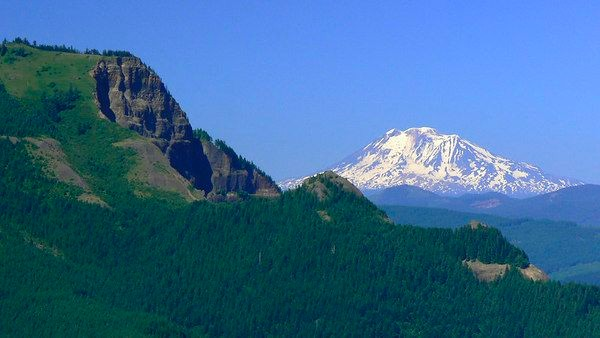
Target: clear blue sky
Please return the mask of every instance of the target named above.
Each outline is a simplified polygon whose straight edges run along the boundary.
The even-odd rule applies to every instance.
[[[251,159],[277,179],[306,174],[339,160],[394,127],[432,126],[443,132],[456,133],[499,154],[538,165],[549,172],[600,184],[600,2],[564,1],[436,1],[345,2],[243,2],[214,1],[210,4],[173,1],[53,1],[1,1],[0,32],[8,38],[22,36],[44,43],[70,44],[77,48],[124,49],[132,51],[157,71],[189,116],[194,126],[208,130],[213,136],[224,139],[240,153]]]

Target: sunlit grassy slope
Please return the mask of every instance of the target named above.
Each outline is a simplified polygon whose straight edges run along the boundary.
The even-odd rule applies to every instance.
[[[137,134],[101,118],[94,99],[95,84],[90,72],[96,63],[105,56],[45,51],[20,44],[8,44],[8,51],[4,57],[0,57],[0,83],[4,84],[8,93],[16,97],[31,110],[42,109],[39,104],[40,99],[55,92],[73,89],[79,92],[80,97],[75,103],[75,107],[60,113],[60,121],[52,125],[53,130],[44,132],[32,131],[31,136],[47,136],[57,139],[61,144],[70,164],[76,169],[89,184],[93,192],[111,205],[130,198],[134,191],[142,191],[151,192],[153,196],[163,197],[172,202],[178,202],[179,198],[171,194],[127,181],[128,174],[135,164],[136,158],[133,150],[113,145],[128,138],[140,138]]]

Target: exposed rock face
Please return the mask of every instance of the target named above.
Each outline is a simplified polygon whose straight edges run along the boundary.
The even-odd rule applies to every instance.
[[[122,126],[136,131],[142,135],[158,139],[157,144],[161,145],[161,149],[165,149],[171,141],[191,139],[192,129],[185,114],[175,100],[166,89],[160,78],[137,58],[129,58],[102,59],[96,66],[93,75],[97,82],[97,98],[99,102],[101,112],[109,119],[118,123]]]
[[[478,260],[472,260],[468,261],[466,260],[462,263],[473,271],[474,276],[481,281],[490,282],[498,279],[504,276],[510,267],[508,264],[502,264],[488,263],[490,264],[483,263]]]
[[[244,191],[248,193],[264,196],[274,196],[279,195],[279,189],[270,179],[253,168],[247,169],[236,168],[234,160],[224,152],[212,143],[208,141],[202,141],[203,150],[211,164],[212,172],[212,176],[211,181],[213,185],[213,193],[220,193],[232,191]]]
[[[525,268],[521,268],[520,271],[524,277],[534,281],[542,281],[544,282],[549,280],[548,276],[545,272],[534,265],[530,264],[529,266]]]
[[[481,227],[483,228],[487,228],[490,227],[486,224],[480,221],[476,220],[471,220],[469,223],[469,225],[472,230],[476,230]]]
[[[127,57],[104,59],[99,61],[92,73],[96,83],[96,96],[101,113],[110,120],[124,127],[135,131],[144,136],[151,138],[154,142],[168,158],[171,166],[192,183],[195,188],[208,192],[212,190],[210,165],[202,150],[201,143],[192,137],[192,129],[183,110],[166,89],[160,78],[137,58]]]
[[[151,139],[167,157],[171,166],[192,183],[194,187],[207,193],[225,193],[233,191],[244,191],[251,194],[266,195],[279,195],[279,189],[272,180],[254,170],[246,170],[232,166],[233,160],[210,142],[202,142],[194,137],[192,129],[185,113],[167,90],[159,77],[136,57],[122,57],[101,59],[91,73],[96,82],[96,98],[101,113],[108,119]]]
[[[467,266],[478,280],[487,282],[491,282],[503,277],[504,277],[505,273],[513,267],[508,264],[484,263],[478,260],[464,260],[463,265]],[[530,264],[525,268],[518,268],[519,271],[524,278],[534,281],[539,281],[544,282],[549,280],[549,278],[545,272],[532,264]]]

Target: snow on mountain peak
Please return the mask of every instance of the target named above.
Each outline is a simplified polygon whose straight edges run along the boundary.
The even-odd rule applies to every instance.
[[[380,138],[370,143],[359,151],[349,156],[329,169],[346,178],[361,189],[381,189],[403,184],[413,185],[442,194],[460,194],[469,192],[473,193],[493,191],[513,195],[531,195],[554,191],[569,186],[583,183],[563,178],[556,178],[546,174],[537,167],[526,163],[518,163],[494,154],[483,148],[454,134],[450,135],[442,134],[430,126],[404,130],[390,129]],[[279,183],[284,189],[293,187],[301,183],[304,179],[292,179]]]
[[[405,132],[409,132],[427,134],[438,134],[437,130],[433,128],[429,127],[419,127],[417,128],[410,128],[405,131],[401,131],[394,129],[400,133]]]

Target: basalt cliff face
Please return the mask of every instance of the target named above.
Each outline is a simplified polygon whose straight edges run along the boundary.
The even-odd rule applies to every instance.
[[[276,196],[280,194],[279,187],[267,176],[255,168],[240,168],[233,157],[224,152],[211,142],[202,139],[203,151],[211,166],[212,172],[211,180],[213,187],[213,194],[224,193],[234,191],[243,191],[252,194],[263,196]]]
[[[197,189],[204,191],[208,197],[226,193],[243,191],[247,193],[266,196],[279,195],[279,188],[271,179],[254,168],[239,168],[235,166],[236,161],[209,141],[202,141],[194,137],[192,128],[185,113],[168,91],[157,74],[136,57],[119,57],[100,60],[91,73],[96,82],[96,99],[101,114],[108,119],[151,139],[167,158],[171,166],[175,169]]]

